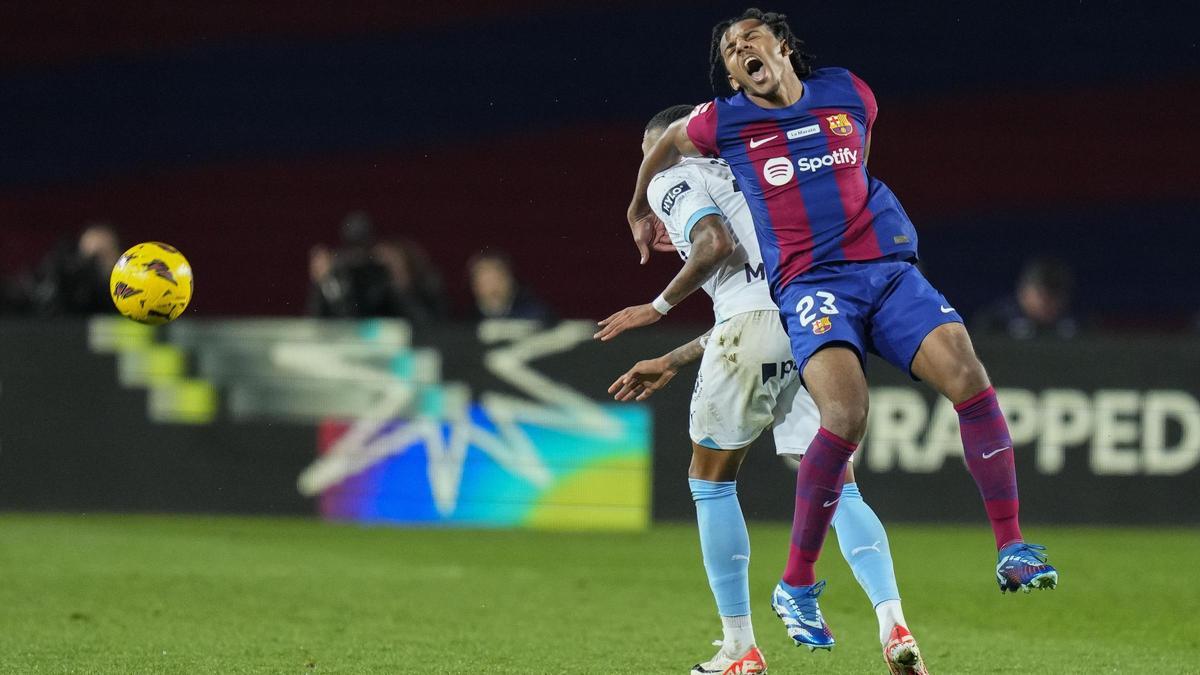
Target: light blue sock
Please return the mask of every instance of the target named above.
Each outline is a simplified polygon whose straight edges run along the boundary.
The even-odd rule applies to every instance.
[[[736,481],[714,482],[697,479],[688,479],[696,508],[703,560],[709,581],[720,615],[725,617],[750,615],[750,604],[748,582],[748,570],[750,551],[748,532],[736,493]]]
[[[839,504],[832,520],[840,548],[854,575],[874,606],[888,600],[896,600],[900,598],[886,533],[881,522],[869,505],[865,503],[855,483],[844,484]]]

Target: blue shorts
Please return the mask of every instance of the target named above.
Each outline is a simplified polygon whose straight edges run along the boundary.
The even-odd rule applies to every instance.
[[[819,350],[833,343],[845,343],[854,348],[862,360],[868,352],[875,353],[911,376],[911,364],[924,338],[934,329],[942,324],[963,321],[944,296],[935,289],[914,265],[908,262],[876,261],[872,262],[840,262],[817,266],[800,275],[785,287],[779,297],[781,316],[790,339],[792,351],[802,375],[809,359]]]

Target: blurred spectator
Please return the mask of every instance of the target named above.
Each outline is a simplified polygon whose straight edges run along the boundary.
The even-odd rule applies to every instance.
[[[1019,277],[1014,295],[1002,299],[985,308],[977,314],[972,326],[972,330],[1007,335],[1016,339],[1028,339],[1039,337],[1073,338],[1079,333],[1079,323],[1071,313],[1070,309],[1074,287],[1074,277],[1070,268],[1059,260],[1048,258],[1036,258],[1027,263]]]
[[[364,212],[352,212],[346,218],[341,229],[342,246],[336,252],[319,245],[311,249],[309,264],[311,284],[308,303],[309,313],[316,316],[347,318],[374,317],[394,317],[407,319],[416,324],[426,324],[446,317],[446,304],[440,278],[424,251],[411,242],[396,240],[375,243],[373,222]]]
[[[385,316],[388,309],[388,271],[384,266],[371,259],[369,252],[373,237],[373,223],[365,212],[353,212],[348,214],[341,227],[341,247],[334,252],[321,245],[314,246],[310,252],[309,266],[311,283],[308,304],[309,314],[322,317],[351,318]]]
[[[415,324],[426,324],[445,319],[447,315],[447,303],[440,275],[433,266],[426,252],[414,242],[401,239],[394,239],[376,244],[372,250],[373,259],[383,266],[388,272],[389,283],[388,304],[388,316],[407,318]]]
[[[519,284],[514,274],[510,258],[501,251],[484,251],[471,258],[467,266],[467,270],[473,298],[472,318],[477,321],[497,318],[550,320],[552,314],[547,307]]]
[[[45,316],[82,315],[113,312],[113,306],[109,292],[109,281],[112,269],[122,252],[117,231],[108,223],[92,223],[85,227],[75,245],[60,245],[44,259],[37,270],[30,294],[30,303],[36,313]]]

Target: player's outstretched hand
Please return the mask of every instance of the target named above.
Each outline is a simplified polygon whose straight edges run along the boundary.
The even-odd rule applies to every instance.
[[[644,264],[648,261],[650,252],[649,245],[653,235],[653,223],[654,215],[647,205],[640,205],[635,201],[627,210],[627,218],[635,244],[638,249],[640,257],[640,264]]]
[[[593,337],[602,341],[610,340],[627,330],[642,327],[655,323],[663,316],[650,303],[626,308],[597,323],[601,328]]]
[[[640,255],[640,265],[648,262],[650,251],[670,253],[676,250],[662,221],[651,211],[640,211],[631,206],[628,215],[632,235]]]
[[[676,253],[678,252],[667,231],[664,223],[656,215],[653,222],[654,236],[651,246],[653,251],[661,253]]]
[[[632,400],[643,401],[649,398],[655,392],[664,388],[676,374],[677,370],[669,365],[664,357],[641,361],[634,365],[630,370],[620,377],[609,387],[608,392],[613,395],[615,400],[625,402]]]

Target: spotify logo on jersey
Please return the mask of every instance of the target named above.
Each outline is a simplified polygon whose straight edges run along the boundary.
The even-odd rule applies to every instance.
[[[765,180],[771,185],[776,186],[780,186],[785,184],[793,178],[794,172],[794,167],[792,161],[786,157],[776,157],[767,161],[763,166],[763,172]]]

